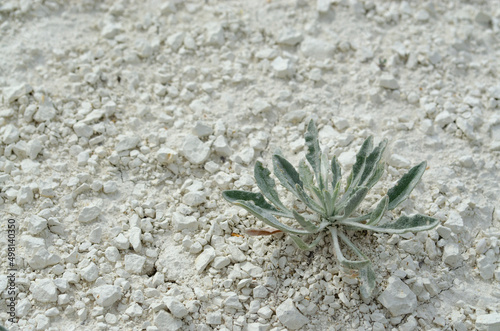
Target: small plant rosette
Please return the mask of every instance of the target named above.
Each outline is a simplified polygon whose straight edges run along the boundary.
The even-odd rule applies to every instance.
[[[426,168],[425,161],[411,168],[387,193],[369,213],[357,216],[355,212],[369,191],[381,178],[385,168],[382,159],[388,140],[383,140],[374,149],[372,136],[368,137],[361,146],[344,189],[341,189],[341,167],[335,156],[329,163],[326,153],[322,153],[319,146],[318,133],[315,123],[311,119],[304,138],[307,147],[306,160],[301,161],[297,171],[279,152],[274,154],[272,158],[274,174],[284,188],[290,192],[310,210],[301,213],[284,205],[278,194],[274,180],[270,176],[271,172],[260,162],[255,162],[254,175],[260,193],[237,190],[225,190],[222,195],[228,201],[245,209],[259,219],[277,230],[259,229],[249,229],[248,233],[252,235],[267,235],[279,232],[287,232],[301,250],[311,250],[320,242],[325,233],[331,235],[334,251],[337,259],[344,268],[357,270],[361,281],[360,292],[362,299],[366,302],[370,301],[373,295],[376,277],[370,260],[346,235],[345,230],[367,230],[384,233],[397,234],[430,230],[438,225],[439,221],[429,216],[418,214],[408,216],[404,215],[393,222],[381,222],[386,211],[392,210],[407,199],[420,180]],[[360,260],[352,260],[345,258],[341,250],[341,242],[357,256]],[[276,217],[294,219],[300,227],[292,227],[279,221]],[[317,236],[310,242],[306,243],[305,236]]]

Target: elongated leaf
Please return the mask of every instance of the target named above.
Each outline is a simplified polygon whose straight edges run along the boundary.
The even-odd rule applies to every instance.
[[[301,226],[306,230],[311,233],[315,233],[318,232],[319,228],[319,227],[314,224],[310,221],[306,219],[295,211],[294,209],[293,211],[293,215],[294,217]]]
[[[385,138],[368,156],[366,159],[366,164],[361,177],[359,184],[361,186],[365,185],[370,179],[373,175],[376,170],[379,163],[382,157],[387,144],[387,140]]]
[[[291,234],[290,236],[301,250],[307,250],[305,251],[311,250],[315,248],[322,238],[322,235],[318,235],[318,237],[309,244],[306,244],[301,238],[296,235]]]
[[[368,191],[368,188],[364,187],[357,187],[347,202],[345,208],[344,207],[343,217],[344,219],[350,216],[354,210],[358,207],[365,197]]]
[[[245,232],[250,236],[255,236],[272,235],[278,233],[282,233],[282,231],[274,228],[263,228],[257,229],[250,228],[245,230]]]
[[[332,188],[334,188],[335,189],[338,182],[340,181],[341,177],[341,167],[336,157],[334,155],[331,162],[331,170],[333,175],[332,182]]]
[[[327,190],[323,190],[324,202],[324,207],[327,216],[333,216],[334,214],[334,209],[333,198],[329,191]]]
[[[387,210],[388,204],[388,200],[389,200],[388,196],[385,196],[378,204],[371,214],[370,219],[366,224],[374,226],[378,224]]]
[[[399,234],[409,232],[417,232],[429,230],[433,228],[439,224],[439,220],[425,215],[416,214],[411,216],[403,216],[394,222],[388,223],[378,226],[349,221],[340,221],[340,223],[346,226],[352,227],[356,229],[365,230],[370,230],[376,232],[380,232],[394,234]]]
[[[287,213],[291,213],[284,205],[281,201],[275,188],[275,184],[274,180],[270,176],[270,171],[263,166],[261,162],[257,161],[254,168],[254,173],[257,184],[263,195],[280,210]]]
[[[297,186],[303,187],[303,183],[300,179],[300,176],[293,166],[285,159],[282,156],[274,154],[273,157],[274,173],[282,185],[298,197],[299,197],[295,187]]]
[[[301,187],[297,184],[295,188],[295,191],[298,198],[307,206],[314,211],[322,215],[326,214],[326,212],[323,207],[324,206],[321,206],[308,195],[307,194],[302,187]]]
[[[340,247],[339,243],[338,236],[340,234],[335,227],[331,227],[329,228],[333,241],[334,247],[334,251],[338,261],[344,266],[350,269],[354,269],[358,270],[370,264],[370,261],[367,259],[359,261],[355,261],[346,259],[342,253]],[[354,246],[350,241],[348,242],[353,246]],[[356,247],[357,252],[359,252],[359,249],[358,251]]]
[[[412,168],[398,181],[396,185],[389,190],[387,194],[389,197],[389,202],[388,209],[392,210],[407,198],[418,183],[422,176],[426,168],[426,162],[424,161]]]
[[[369,136],[363,143],[361,147],[356,156],[356,161],[352,168],[349,185],[349,190],[354,189],[358,184],[364,171],[366,164],[366,159],[372,150],[373,146],[373,137]]]
[[[314,172],[316,177],[317,183],[321,191],[323,189],[320,177],[321,169],[321,157],[320,155],[321,153],[319,145],[317,128],[312,119],[308,125],[307,130],[305,134],[305,142],[308,149],[306,156],[307,160],[311,166]]]
[[[370,189],[379,181],[382,176],[384,172],[385,167],[384,164],[380,163],[378,164],[377,164],[376,168],[371,177],[367,179],[366,187],[368,187]]]
[[[264,197],[261,193],[257,193],[245,191],[237,190],[227,190],[223,191],[222,195],[228,202],[233,203],[240,200],[245,201],[252,201],[256,205],[273,213],[276,212],[280,212],[276,208],[267,202]]]
[[[268,225],[287,233],[302,235],[309,234],[309,232],[305,230],[296,229],[286,225],[278,221],[269,211],[264,209],[257,206],[251,202],[239,200],[233,203],[242,207]]]
[[[364,267],[360,269],[359,274],[361,281],[360,291],[361,297],[364,302],[368,304],[371,300],[375,286],[375,282],[376,278],[375,274],[370,263]]]
[[[328,158],[325,152],[321,155],[320,180],[321,184],[319,184],[319,186],[320,190],[324,191],[328,191],[328,185],[329,169]]]
[[[299,164],[299,176],[302,181],[305,188],[309,190],[310,193],[314,194],[316,202],[321,203],[324,199],[321,192],[318,187],[315,186],[313,180],[314,182],[314,176],[309,167],[305,162],[304,160],[301,160]]]

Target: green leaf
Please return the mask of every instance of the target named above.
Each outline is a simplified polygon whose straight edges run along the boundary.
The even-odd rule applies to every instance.
[[[383,163],[378,163],[380,164],[377,164],[376,168],[371,177],[367,180],[366,187],[368,187],[370,189],[379,181],[382,176],[384,172],[385,167]]]
[[[361,186],[365,185],[370,179],[377,170],[377,167],[382,157],[387,144],[387,140],[385,138],[368,156],[366,159],[366,163],[364,168],[363,173],[360,179],[359,184]]]
[[[355,188],[360,182],[361,177],[363,174],[366,165],[366,159],[371,151],[373,147],[373,137],[369,136],[363,143],[361,147],[356,156],[356,161],[352,168],[351,176],[351,180],[349,184],[349,189],[351,190]]]
[[[359,205],[363,200],[368,192],[368,188],[364,187],[359,187],[354,190],[354,191],[347,202],[343,212],[343,216],[342,219],[349,217],[352,213]]]
[[[286,213],[290,214],[290,212],[284,205],[281,201],[275,188],[275,184],[274,180],[270,176],[270,171],[261,164],[258,160],[255,164],[254,171],[256,182],[263,195],[280,210]]]
[[[375,286],[376,277],[370,263],[359,270],[359,276],[361,280],[360,293],[362,298],[365,303],[369,303],[371,300]]]
[[[321,166],[320,179],[321,185],[319,185],[320,190],[325,191],[329,190],[328,189],[328,185],[329,169],[328,158],[325,152],[321,155]]]
[[[267,202],[264,197],[261,193],[257,193],[245,191],[237,190],[227,190],[223,191],[222,195],[228,202],[233,203],[237,201],[253,201],[254,204],[273,213],[280,212],[276,208]]]
[[[329,227],[330,232],[333,240],[334,247],[334,251],[338,261],[345,267],[358,270],[371,263],[345,236],[337,231],[336,227]],[[341,237],[345,243],[346,242],[350,248],[354,250],[356,254],[365,257],[365,259],[360,261],[355,261],[346,259],[342,253],[339,245],[338,236],[342,236]]]
[[[282,185],[295,195],[300,198],[296,190],[296,185],[303,187],[303,184],[298,173],[292,165],[285,159],[282,156],[274,154],[273,157],[274,173]]]
[[[388,204],[388,200],[389,200],[388,196],[385,196],[378,204],[371,214],[370,219],[366,224],[374,226],[378,224],[387,210]]]
[[[301,160],[299,164],[299,176],[300,178],[303,182],[304,187],[314,194],[317,199],[317,201],[323,201],[323,197],[321,191],[314,184],[314,176],[309,167],[305,162],[304,160]]]
[[[338,182],[340,181],[341,177],[341,167],[336,157],[335,156],[332,158],[331,165],[331,170],[333,175],[332,184],[332,188],[334,188],[335,189]]]
[[[398,181],[396,185],[389,190],[387,194],[389,197],[389,202],[388,209],[392,210],[407,198],[418,183],[422,176],[426,168],[426,162],[424,161],[419,164],[411,169]]]
[[[280,222],[267,210],[257,206],[251,202],[239,200],[233,203],[242,207],[251,213],[265,223],[275,228],[288,233],[302,235],[309,234],[309,232],[305,230],[296,229],[286,225]]]
[[[319,228],[319,227],[314,224],[310,221],[306,219],[301,215],[299,214],[294,210],[293,211],[292,210],[293,214],[294,217],[301,226],[306,230],[311,233],[315,233],[318,232]]]
[[[295,235],[291,234],[290,235],[290,236],[301,250],[306,250],[306,251],[314,249],[320,241],[322,237],[322,235],[319,235],[315,240],[310,243],[312,244],[307,244],[299,237]]]
[[[369,225],[351,221],[341,221],[340,223],[346,226],[352,227],[356,229],[365,230],[370,230],[376,232],[380,232],[394,234],[400,234],[408,232],[417,232],[429,230],[433,228],[439,224],[439,220],[425,215],[416,214],[411,216],[403,216],[394,222],[388,223],[378,226]]]
[[[298,198],[311,209],[317,213],[324,215],[326,212],[322,206],[321,206],[310,197],[307,194],[302,187],[297,184],[295,188],[295,191]]]
[[[321,178],[321,155],[320,157],[321,152],[319,144],[317,127],[312,119],[308,125],[307,130],[305,134],[305,142],[308,149],[306,156],[307,160],[311,166],[314,172],[316,177],[317,183],[321,191],[324,187]]]

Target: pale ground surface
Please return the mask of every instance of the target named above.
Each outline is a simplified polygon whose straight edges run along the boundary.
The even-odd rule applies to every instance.
[[[2,233],[11,217],[20,225],[17,237],[17,324],[4,323],[12,330],[281,330],[451,330],[500,329],[499,199],[500,137],[499,31],[500,7],[493,1],[436,1],[434,5],[417,1],[187,1],[5,1],[0,6],[0,169]],[[300,252],[285,236],[247,237],[245,228],[263,226],[252,217],[221,199],[224,188],[254,190],[253,165],[257,159],[269,165],[272,153],[278,146],[295,166],[304,155],[303,129],[310,118],[317,120],[323,145],[330,156],[339,156],[345,174],[354,161],[354,154],[366,136],[389,140],[387,173],[369,195],[365,209],[369,209],[410,166],[426,159],[429,168],[409,200],[394,213],[422,213],[441,219],[443,225],[429,232],[399,236],[359,233],[353,238],[372,259],[377,277],[377,296],[368,305],[360,301],[356,276],[339,269],[327,238],[312,252]],[[7,236],[2,234],[0,289],[6,299]],[[381,300],[380,294],[394,298],[394,305]],[[9,318],[3,305],[0,321]]]

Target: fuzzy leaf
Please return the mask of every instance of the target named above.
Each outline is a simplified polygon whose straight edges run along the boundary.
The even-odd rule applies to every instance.
[[[343,214],[343,219],[349,217],[352,213],[359,205],[363,200],[368,192],[368,188],[364,187],[359,187],[355,189],[355,190],[352,194],[349,199],[346,203]]]
[[[311,209],[317,213],[321,214],[322,215],[326,213],[326,212],[322,206],[321,206],[310,197],[307,194],[302,187],[297,184],[295,188],[295,191],[298,198]]]
[[[389,197],[389,202],[388,209],[392,210],[407,198],[418,183],[422,176],[426,168],[426,162],[424,161],[412,168],[399,180],[395,186],[390,189],[387,194]]]
[[[388,223],[378,226],[376,226],[349,221],[341,221],[341,224],[352,227],[356,229],[365,230],[370,230],[376,232],[380,232],[394,234],[399,234],[409,232],[417,232],[429,230],[433,228],[439,224],[439,220],[425,215],[416,214],[411,216],[403,216],[394,222]]]
[[[379,181],[382,176],[384,172],[384,169],[385,167],[383,163],[378,163],[380,164],[377,164],[376,168],[371,177],[367,180],[366,187],[368,187],[370,189]]]
[[[291,234],[290,236],[301,250],[311,250],[315,248],[320,241],[322,237],[320,234],[315,240],[310,243],[312,244],[306,244],[301,238],[296,235]]]
[[[314,185],[314,176],[309,167],[305,162],[304,159],[300,161],[299,166],[299,176],[302,181],[305,188],[309,190],[310,193],[314,194],[317,199],[317,201],[323,201],[323,197],[319,188]]]
[[[294,210],[293,211],[293,215],[295,219],[304,229],[311,233],[315,233],[318,232],[319,229],[320,228],[308,220],[303,217],[303,216],[299,214]]]
[[[276,154],[273,157],[274,173],[282,185],[298,197],[299,196],[296,190],[296,185],[303,187],[303,184],[298,173],[292,165],[285,159],[281,156]]]
[[[335,189],[338,182],[340,181],[341,177],[341,168],[336,157],[334,155],[331,162],[331,170],[333,175],[332,184],[332,188],[334,188]]]
[[[223,191],[222,195],[228,202],[233,203],[240,200],[245,201],[252,201],[256,205],[271,212],[280,212],[276,208],[267,202],[264,197],[261,193],[257,193],[245,191],[237,190],[227,190]]]
[[[336,227],[331,227],[329,228],[333,241],[335,254],[340,264],[350,269],[354,269],[358,270],[370,264],[370,261],[365,257],[365,259],[360,261],[355,261],[346,259],[342,253],[340,247],[338,237],[339,235],[343,240],[343,241],[347,243],[350,248],[354,250],[357,255],[365,256],[346,238],[342,233],[338,233]]]
[[[363,143],[361,147],[356,156],[356,161],[352,168],[352,171],[350,176],[349,187],[350,190],[354,189],[359,183],[362,175],[364,171],[366,164],[366,159],[372,150],[373,146],[373,137],[369,136]]]
[[[261,162],[257,161],[254,168],[254,173],[257,184],[263,195],[272,203],[279,209],[284,212],[291,213],[284,205],[281,201],[275,188],[275,184],[274,180],[270,176],[270,171],[263,166]]]
[[[370,219],[367,223],[369,225],[375,226],[379,223],[386,211],[388,206],[388,198],[386,195],[378,204],[371,214]]]
[[[323,184],[321,180],[321,151],[319,145],[317,128],[312,119],[308,125],[307,130],[305,134],[305,142],[308,149],[306,156],[307,160],[311,166],[314,172],[316,177],[317,183],[321,191],[323,188]]]
[[[370,263],[359,270],[359,276],[361,280],[360,293],[362,298],[365,303],[369,303],[373,295],[373,292],[375,287],[375,283],[376,277]]]
[[[273,227],[284,232],[301,235],[309,234],[309,232],[305,230],[296,229],[286,225],[278,221],[269,211],[257,206],[249,201],[238,200],[233,203],[242,207],[251,213],[262,221],[268,225]]]
[[[385,139],[370,153],[366,159],[366,164],[361,177],[359,184],[361,186],[365,185],[375,173],[378,165],[382,157],[387,144],[387,140]]]
[[[321,155],[321,163],[320,180],[321,184],[319,186],[320,190],[325,191],[329,190],[328,189],[328,183],[329,171],[328,158],[325,152]]]

